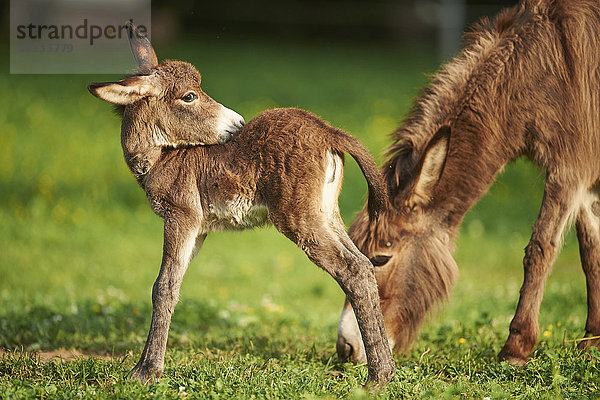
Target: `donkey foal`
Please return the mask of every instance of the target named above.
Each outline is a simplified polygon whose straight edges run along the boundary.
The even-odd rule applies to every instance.
[[[178,61],[164,61],[159,65],[147,38],[132,37],[132,48],[139,64],[139,74],[118,82],[96,83],[89,86],[90,92],[99,98],[123,107],[121,137],[125,160],[146,194],[154,212],[164,220],[164,244],[161,268],[152,292],[153,312],[149,335],[140,359],[131,374],[145,383],[161,376],[163,370],[169,325],[177,301],[183,276],[190,261],[198,252],[207,234],[219,230],[240,230],[266,224],[270,220],[277,229],[300,247],[312,261],[331,275],[345,292],[356,313],[368,360],[368,383],[384,385],[394,376],[395,366],[385,333],[376,283],[371,264],[348,237],[339,213],[337,201],[342,181],[343,153],[347,152],[355,158],[367,179],[369,191],[369,215],[372,220],[387,208],[387,192],[381,176],[371,156],[356,138],[327,124],[310,113],[296,109],[276,109],[265,112],[248,123],[227,143],[216,146],[181,147],[185,143],[220,144],[227,133],[243,123],[240,117],[216,103],[200,90],[200,75],[192,65]]]

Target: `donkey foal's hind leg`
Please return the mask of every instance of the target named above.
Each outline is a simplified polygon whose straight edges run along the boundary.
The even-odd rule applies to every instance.
[[[347,296],[355,312],[359,327],[362,336],[368,363],[368,377],[367,384],[372,383],[382,386],[388,383],[393,377],[395,373],[395,364],[388,343],[385,331],[376,281],[369,261],[352,243],[348,237],[347,239],[354,249],[348,249],[339,236],[346,235],[344,231],[340,232],[336,229],[334,234],[333,229],[324,237],[320,237],[309,247],[305,245],[305,250],[310,259],[327,272],[336,280]]]
[[[586,325],[586,337],[596,337],[600,335],[600,198],[595,192],[589,192],[589,195],[581,206],[576,223],[577,235],[579,243],[580,256],[583,269],[586,277],[587,289],[588,313]],[[591,339],[580,342],[579,349],[586,349],[592,346],[597,346],[600,341],[597,339]]]

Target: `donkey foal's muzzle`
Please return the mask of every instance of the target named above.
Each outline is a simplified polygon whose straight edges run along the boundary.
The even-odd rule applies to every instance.
[[[245,122],[243,117],[236,112],[226,107],[222,106],[221,112],[219,118],[217,125],[217,129],[219,133],[219,143],[221,144],[226,142],[230,140],[234,134],[238,131],[244,126]]]

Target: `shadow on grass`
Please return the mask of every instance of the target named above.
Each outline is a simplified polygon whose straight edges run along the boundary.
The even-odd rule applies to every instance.
[[[103,305],[90,301],[71,306],[68,312],[49,305],[25,306],[0,313],[0,346],[11,349],[22,348],[28,351],[36,351],[42,349],[75,348],[93,351],[122,352],[134,346],[139,339],[140,328],[144,323],[149,310],[142,310],[136,305],[128,303]]]
[[[169,335],[169,348],[195,352],[213,351],[255,355],[267,359],[295,358],[330,364],[334,343],[314,337],[323,329],[310,322],[289,318],[284,315],[262,310],[224,310],[211,302],[203,302],[186,300],[177,305]],[[132,351],[137,356],[145,341],[151,317],[151,306],[125,302],[99,304],[90,300],[72,306],[68,312],[51,305],[42,305],[17,307],[8,311],[0,310],[0,348],[33,352],[60,349],[78,349],[88,354],[124,354]]]

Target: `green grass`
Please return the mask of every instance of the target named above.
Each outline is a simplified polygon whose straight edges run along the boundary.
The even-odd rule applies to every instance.
[[[161,221],[151,213],[144,196],[123,163],[119,137],[119,122],[108,106],[87,93],[88,82],[117,79],[113,76],[14,76],[0,75],[0,233],[0,347],[13,350],[0,356],[0,398],[181,398],[363,398],[366,367],[336,362],[334,343],[343,294],[332,279],[309,262],[301,251],[271,228],[241,233],[213,233],[188,270],[170,332],[165,374],[160,383],[144,386],[123,378],[138,358],[147,333],[151,311],[150,291],[160,263],[162,239]],[[496,362],[496,355],[506,338],[522,277],[521,260],[542,195],[542,175],[522,160],[508,167],[490,193],[466,217],[456,255],[461,274],[450,302],[431,318],[408,355],[397,357],[397,376],[379,398],[599,398],[600,354],[580,354],[568,340],[581,337],[586,316],[585,289],[574,239],[570,234],[548,282],[541,313],[541,339],[527,367],[517,368]],[[296,106],[308,109],[359,137],[379,159],[414,96],[436,66],[433,55],[421,49],[372,46],[322,46],[271,44],[247,41],[231,42],[200,38],[179,46],[157,49],[160,57],[182,58],[196,64],[204,76],[203,86],[207,93],[249,119],[267,107]],[[340,205],[347,224],[364,202],[366,188],[357,166],[349,160]],[[44,362],[34,355],[37,350],[76,349],[87,354],[111,357]]]

